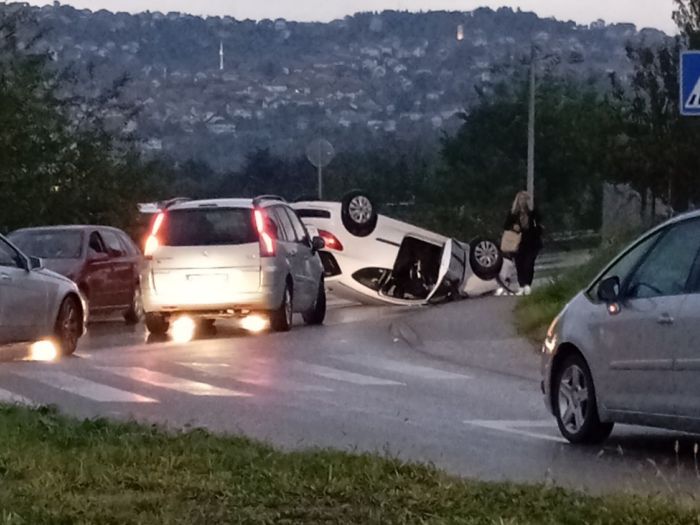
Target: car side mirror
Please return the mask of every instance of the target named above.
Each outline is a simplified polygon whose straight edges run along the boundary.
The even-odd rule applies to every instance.
[[[599,299],[609,305],[617,302],[620,297],[621,289],[620,279],[616,276],[612,276],[601,281],[598,286],[597,294]]]
[[[30,257],[29,260],[29,266],[30,270],[40,270],[44,268],[44,264],[42,259],[37,257]]]
[[[325,243],[324,239],[319,236],[315,236],[312,240],[311,245],[313,252],[317,252],[325,248]]]

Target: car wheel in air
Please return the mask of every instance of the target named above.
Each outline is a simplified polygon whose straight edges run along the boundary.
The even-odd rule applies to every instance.
[[[600,421],[597,406],[594,386],[589,367],[582,356],[576,354],[569,357],[557,370],[554,377],[553,404],[555,416],[562,435],[569,441],[576,444],[596,444],[605,441],[612,431],[614,423],[604,423]]]
[[[155,313],[146,313],[145,318],[146,327],[151,334],[158,336],[162,336],[166,334],[169,328],[169,322],[162,315]]]
[[[327,307],[325,285],[323,279],[321,279],[318,289],[317,296],[314,302],[312,309],[302,314],[304,321],[307,325],[322,325],[325,319]]]
[[[75,352],[79,339],[82,334],[82,315],[80,307],[77,300],[73,297],[67,297],[63,302],[59,310],[55,327],[55,334],[58,350],[61,356],[70,356]]]
[[[371,234],[375,230],[378,220],[377,207],[371,198],[365,193],[361,191],[354,191],[345,195],[342,200],[341,211],[341,217],[343,224],[349,233],[358,237],[365,237]]]
[[[499,274],[503,265],[503,257],[499,248],[495,242],[491,240],[483,238],[477,238],[470,243],[470,249],[469,260],[473,273],[479,278],[487,281],[496,278]]]
[[[271,312],[270,317],[270,325],[273,331],[278,332],[286,332],[290,330],[292,326],[293,316],[293,302],[291,288],[289,284],[285,288],[283,295],[282,302],[279,308]]]
[[[143,308],[142,293],[139,285],[134,288],[131,305],[124,315],[124,318],[127,325],[134,325],[140,323],[143,319],[145,314]]]

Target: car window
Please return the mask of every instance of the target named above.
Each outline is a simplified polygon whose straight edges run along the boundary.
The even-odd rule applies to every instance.
[[[646,298],[679,295],[687,292],[690,273],[700,251],[700,221],[694,220],[679,224],[669,229],[654,246],[634,273],[624,284],[627,298]]]
[[[138,255],[139,251],[135,244],[132,240],[125,232],[121,231],[117,231],[116,234],[121,242],[121,243],[124,248],[126,254],[131,255]]]
[[[200,246],[237,245],[258,242],[258,236],[253,222],[251,208],[197,208],[193,209],[169,210],[158,234],[161,243],[166,246]]]
[[[17,268],[21,267],[19,254],[8,244],[4,240],[0,239],[0,266],[5,267],[12,267]]]
[[[289,218],[282,207],[278,206],[274,206],[267,209],[271,211],[280,231],[280,235],[283,235],[283,239],[288,241],[295,242],[296,240],[296,236],[291,222]]]
[[[23,230],[11,234],[9,238],[18,248],[28,255],[45,259],[77,259],[81,257],[83,240],[83,232],[74,230]]]
[[[622,283],[625,281],[651,247],[656,243],[663,232],[656,232],[630,248],[613,263],[599,278],[590,290],[588,294],[591,299],[597,301],[599,283],[610,277],[618,277]]]
[[[97,253],[107,253],[103,240],[98,232],[92,232],[90,236],[89,243],[89,247],[90,251]]]
[[[110,254],[117,257],[121,257],[125,255],[125,250],[116,234],[110,231],[104,230],[102,233],[102,237],[107,247]]]
[[[331,219],[331,214],[328,210],[311,209],[296,209],[295,212],[299,218],[322,218]]]
[[[309,242],[309,237],[307,232],[305,228],[302,223],[292,209],[283,206],[283,210],[287,213],[289,217],[294,230],[297,241],[307,243]]]

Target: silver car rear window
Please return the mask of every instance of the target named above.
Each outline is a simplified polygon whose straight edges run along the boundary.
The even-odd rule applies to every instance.
[[[258,242],[258,236],[253,223],[252,210],[245,208],[200,208],[192,209],[172,210],[168,211],[158,236],[161,243],[167,246],[198,246],[237,245]]]

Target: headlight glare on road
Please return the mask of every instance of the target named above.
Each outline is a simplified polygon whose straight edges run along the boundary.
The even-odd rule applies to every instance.
[[[180,316],[172,323],[170,336],[175,343],[186,343],[191,341],[194,337],[196,329],[196,325],[193,319],[188,316]]]
[[[55,343],[49,340],[43,340],[33,343],[30,347],[29,356],[29,360],[34,361],[41,361],[48,362],[56,360],[59,354]]]
[[[269,323],[268,319],[261,315],[256,314],[252,314],[245,317],[241,320],[241,327],[245,330],[254,333],[258,333],[264,331],[268,327]]]

